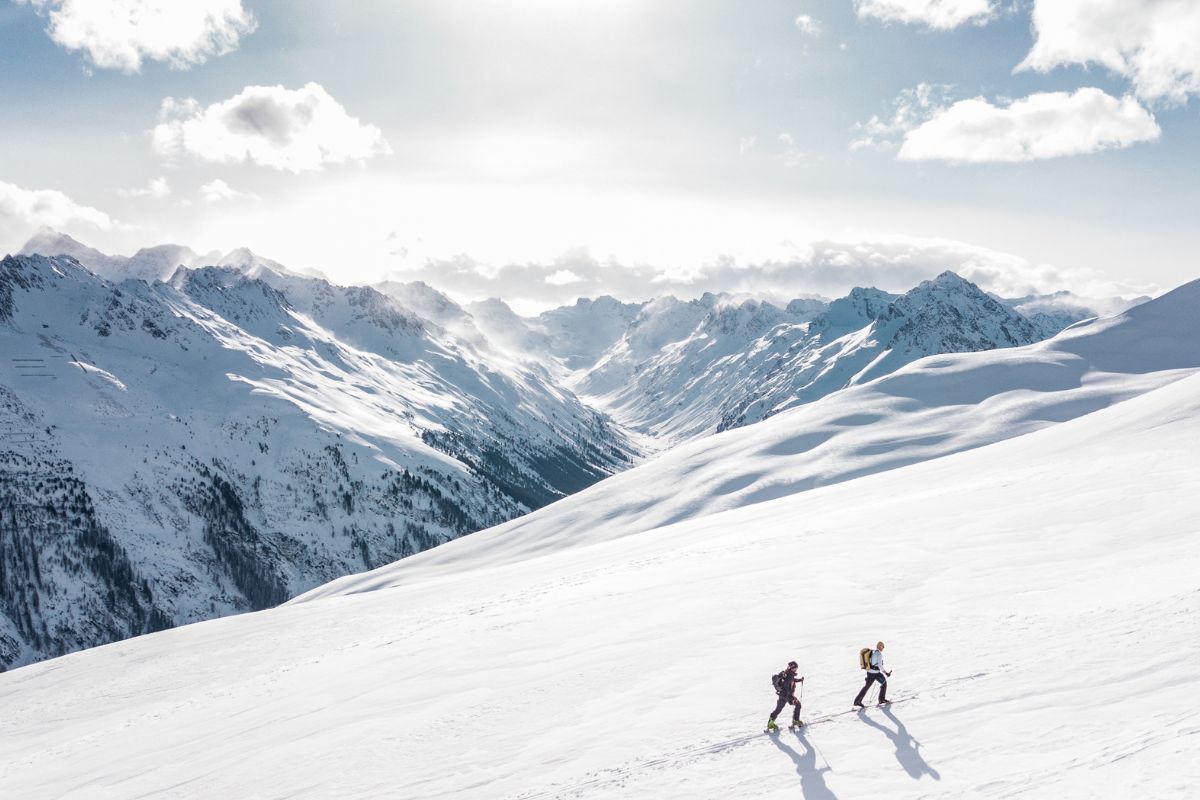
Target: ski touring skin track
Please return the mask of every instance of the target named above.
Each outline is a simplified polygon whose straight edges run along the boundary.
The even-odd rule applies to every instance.
[[[803,725],[803,729],[819,724],[835,720],[839,718],[853,714],[865,713],[872,708],[884,708],[910,700],[915,699],[917,695],[907,695],[883,704],[876,704],[859,708],[853,708],[827,715],[816,719]]]
[[[860,711],[858,708],[824,716],[795,728],[785,725],[780,730],[755,733],[690,748],[686,748],[655,758],[599,771],[581,782],[511,796],[513,800],[539,800],[543,798],[561,797],[570,794],[611,785],[644,770],[687,762],[688,760],[721,754],[749,745],[762,737],[778,736],[784,727],[799,735],[812,726]],[[919,695],[913,694],[891,701],[890,705],[916,699]]]
[[[665,753],[657,758],[633,761],[620,765],[597,770],[582,781],[508,795],[509,800],[534,800],[562,797],[588,789],[610,786],[644,770],[685,763],[689,761],[725,754],[749,746],[755,742],[777,734],[760,731],[714,742],[710,742]],[[891,701],[888,706],[924,697],[936,700],[945,697],[952,686],[989,676],[990,672],[979,672],[951,678],[920,692],[906,693]],[[868,709],[850,709],[817,718],[796,730],[798,736],[812,726],[857,713],[865,713]]]

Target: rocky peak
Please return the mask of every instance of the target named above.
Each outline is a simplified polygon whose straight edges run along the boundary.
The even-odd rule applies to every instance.
[[[971,351],[1030,344],[1040,340],[1042,336],[1034,324],[983,291],[976,285],[951,272],[944,272],[932,281],[925,281],[892,303],[878,319],[879,327],[894,329],[895,345],[926,353]]]

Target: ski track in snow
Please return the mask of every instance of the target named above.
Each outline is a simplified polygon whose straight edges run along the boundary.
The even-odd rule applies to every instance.
[[[645,770],[663,767],[680,767],[708,756],[719,756],[741,747],[757,743],[763,739],[777,738],[790,734],[794,736],[806,737],[810,728],[814,725],[831,721],[841,716],[868,713],[851,710],[834,714],[806,724],[800,731],[791,731],[785,727],[776,733],[762,732],[739,736],[712,743],[706,742],[624,767],[616,767],[574,785],[558,787],[532,793],[522,793],[513,796],[512,800],[535,800],[539,798],[576,796],[581,790],[619,785],[634,775]],[[916,698],[914,696],[895,698],[892,705]]]

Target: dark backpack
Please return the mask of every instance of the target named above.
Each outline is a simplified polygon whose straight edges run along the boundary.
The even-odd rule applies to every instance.
[[[784,690],[786,678],[786,671],[782,671],[772,676],[772,684],[776,693],[777,694],[781,694]]]

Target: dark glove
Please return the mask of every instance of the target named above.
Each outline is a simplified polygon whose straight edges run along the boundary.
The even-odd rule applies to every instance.
[[[887,671],[886,674],[889,678],[892,673],[891,671]]]
[[[804,678],[802,675],[799,679],[799,682],[803,683],[805,679]]]

